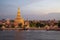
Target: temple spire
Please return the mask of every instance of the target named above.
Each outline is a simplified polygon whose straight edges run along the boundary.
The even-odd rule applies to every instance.
[[[17,15],[15,21],[16,23],[24,25],[24,21],[22,17],[21,16],[20,8],[18,8]]]
[[[20,8],[18,8],[17,17],[19,17],[20,19],[21,15]]]

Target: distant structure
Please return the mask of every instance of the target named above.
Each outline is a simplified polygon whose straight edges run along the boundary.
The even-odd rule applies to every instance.
[[[10,20],[8,19],[6,19],[6,24],[10,24]]]
[[[18,10],[17,15],[15,19],[15,23],[20,24],[21,24],[23,28],[24,24],[24,20],[21,16],[20,8],[18,8]]]
[[[26,20],[25,21],[24,25],[28,30],[29,26],[29,22],[28,19]]]
[[[6,27],[8,28],[12,27],[10,25],[10,19],[7,18],[6,21]]]

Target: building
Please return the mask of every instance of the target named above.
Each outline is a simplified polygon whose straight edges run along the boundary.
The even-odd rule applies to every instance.
[[[28,29],[29,27],[30,29],[29,25],[29,21],[27,20],[25,20],[24,25],[24,27]]]
[[[20,24],[21,24],[23,28],[24,24],[24,20],[21,16],[20,8],[18,8],[18,10],[17,15],[15,19],[15,23]]]

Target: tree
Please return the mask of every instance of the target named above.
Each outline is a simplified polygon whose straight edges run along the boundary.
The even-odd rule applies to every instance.
[[[0,28],[4,25],[0,24]]]
[[[11,24],[11,27],[14,28],[15,27],[14,24]]]
[[[46,25],[38,22],[36,23],[36,27],[44,27]]]
[[[60,28],[60,20],[58,23],[58,27]]]
[[[31,27],[35,27],[36,25],[37,24],[31,21],[29,22],[30,26]]]
[[[19,23],[18,25],[21,29],[22,27],[22,23]]]

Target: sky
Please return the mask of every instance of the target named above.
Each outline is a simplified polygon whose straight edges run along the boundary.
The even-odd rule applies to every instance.
[[[24,19],[30,19],[30,20],[34,20],[35,19],[35,20],[37,19],[37,20],[40,20],[42,19],[45,20],[46,19],[48,20],[48,19],[59,19],[60,16],[57,15],[52,15],[52,13],[58,14],[57,13],[59,13],[60,14],[60,0],[0,0],[0,19],[6,19],[6,18],[9,18],[9,19],[15,19],[16,18],[17,12],[19,6],[21,11],[21,15]],[[48,17],[47,15],[51,16],[51,17]],[[50,13],[51,15],[49,15]],[[52,16],[51,16],[52,15]]]

